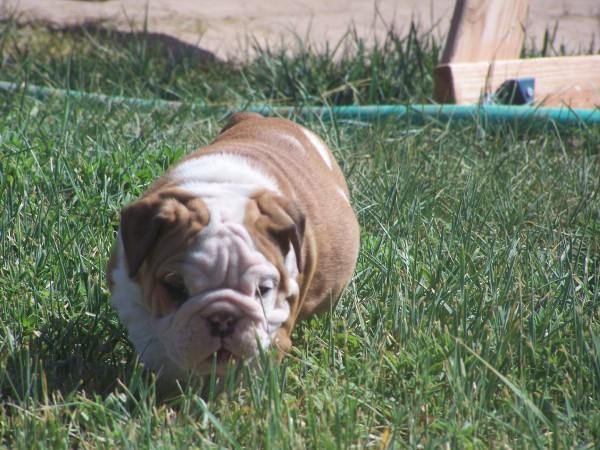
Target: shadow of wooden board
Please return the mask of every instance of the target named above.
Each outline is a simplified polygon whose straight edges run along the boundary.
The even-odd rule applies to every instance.
[[[600,55],[593,56],[580,56],[501,60],[493,62],[455,63],[440,65],[435,70],[436,88],[435,99],[442,103],[469,104],[478,103],[497,90],[505,80],[520,78],[535,78],[535,91],[534,104],[553,107],[564,105],[576,108],[591,108],[600,106]]]

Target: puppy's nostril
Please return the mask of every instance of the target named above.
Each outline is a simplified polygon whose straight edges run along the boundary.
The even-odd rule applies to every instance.
[[[236,324],[238,319],[234,316],[228,313],[216,313],[206,319],[210,327],[211,331],[211,335],[221,337],[225,337],[233,333]]]

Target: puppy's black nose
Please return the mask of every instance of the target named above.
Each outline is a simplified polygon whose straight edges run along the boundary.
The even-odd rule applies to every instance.
[[[228,313],[222,312],[224,313],[217,313],[211,316],[206,319],[209,325],[212,336],[224,338],[232,334],[235,328],[238,318]]]

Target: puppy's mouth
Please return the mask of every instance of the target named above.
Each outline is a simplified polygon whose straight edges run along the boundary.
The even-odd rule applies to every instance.
[[[220,348],[220,349],[213,353],[209,358],[212,363],[213,359],[217,364],[226,364],[234,361],[238,359],[232,352],[224,348]]]
[[[214,370],[216,375],[223,376],[227,374],[229,370],[236,366],[240,362],[242,361],[242,357],[224,347],[221,347],[207,357],[201,365],[203,367],[202,372],[205,375],[209,375]]]

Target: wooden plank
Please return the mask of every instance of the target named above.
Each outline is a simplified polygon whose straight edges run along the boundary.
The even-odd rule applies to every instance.
[[[456,0],[455,7],[447,40],[441,62],[443,64],[466,62],[490,61],[504,59],[515,59],[519,57],[525,34],[525,24],[528,7],[528,0]]]
[[[600,106],[600,55],[582,56],[522,59],[497,61],[491,63],[456,63],[437,66],[435,71],[436,85],[435,99],[442,103],[471,104],[477,103],[487,95],[494,93],[503,82],[509,79],[531,77],[535,78],[535,94],[534,105],[559,106],[565,105],[578,108],[591,108]]]

